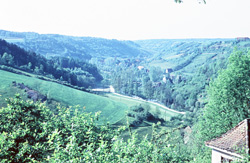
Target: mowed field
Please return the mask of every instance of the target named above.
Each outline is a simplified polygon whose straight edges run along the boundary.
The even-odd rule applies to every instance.
[[[52,82],[41,80],[34,77],[29,77],[1,70],[0,71],[0,92],[1,104],[7,96],[12,96],[17,92],[13,92],[18,90],[11,88],[12,81],[16,81],[18,83],[23,83],[33,89],[36,90],[49,97],[68,106],[74,106],[79,105],[81,108],[86,107],[85,111],[94,113],[100,111],[101,113],[100,121],[104,121],[114,123],[118,121],[124,117],[129,107],[125,104],[108,98],[70,88],[69,87]]]
[[[179,114],[174,112],[173,112],[157,105],[148,102],[137,100],[138,99],[129,98],[122,96],[117,95],[115,94],[110,93],[106,94],[106,96],[111,99],[117,101],[126,105],[129,107],[136,105],[145,105],[149,107],[149,111],[153,114],[159,116],[159,118],[161,118],[167,121],[170,120],[171,117],[176,116]]]

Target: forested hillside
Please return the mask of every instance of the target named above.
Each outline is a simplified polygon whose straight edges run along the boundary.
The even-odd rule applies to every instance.
[[[192,39],[194,40],[151,40],[135,41],[146,49],[146,46],[153,55],[144,59],[131,58],[123,59],[109,57],[103,61],[91,60],[91,63],[96,64],[101,71],[104,78],[103,83],[112,84],[118,92],[132,96],[134,95],[144,98],[157,100],[174,109],[190,111],[204,102],[202,99],[206,96],[205,89],[211,79],[216,77],[217,72],[221,69],[225,68],[227,63],[227,59],[232,52],[234,48],[243,49],[247,48],[249,45],[249,41],[243,42],[239,42],[235,40],[223,39],[209,39],[199,40]]]
[[[51,79],[55,79],[60,81],[64,81],[72,85],[86,88],[90,86],[94,86],[94,85],[102,80],[102,77],[95,66],[84,61],[80,61],[76,59],[70,58],[58,57],[54,57],[47,60],[44,56],[42,56],[30,51],[28,52],[21,48],[13,44],[8,43],[4,40],[0,40],[0,64],[3,65],[34,73],[35,74],[45,76]],[[1,67],[6,69],[4,66]]]
[[[84,60],[89,60],[93,57],[102,59],[106,57],[117,57],[126,58],[140,56],[146,56],[150,54],[146,51],[140,49],[138,45],[133,42],[129,41],[125,41],[111,40],[99,38],[85,37],[76,37],[60,35],[50,34],[24,33],[4,31],[5,30],[0,30],[0,38],[4,39],[10,42],[12,42],[25,49],[29,51],[33,51],[44,56],[48,57],[55,56],[76,58]]]
[[[175,71],[180,71],[184,73],[194,73],[196,69],[195,68],[199,67],[212,60],[224,57],[225,59],[232,51],[234,46],[236,46],[236,43],[234,39],[177,39],[169,40],[140,40],[135,42],[145,49],[151,52],[155,56],[150,60],[150,65],[154,66],[158,66],[164,68],[171,68]]]

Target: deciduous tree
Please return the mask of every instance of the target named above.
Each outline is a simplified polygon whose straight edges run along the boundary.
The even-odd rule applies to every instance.
[[[200,130],[202,137],[206,140],[216,137],[227,131],[244,119],[250,116],[249,112],[250,106],[250,53],[239,51],[235,51],[229,58],[229,63],[226,70],[220,72],[217,79],[211,82],[210,86],[208,90],[208,103],[205,107],[202,117],[200,121]]]

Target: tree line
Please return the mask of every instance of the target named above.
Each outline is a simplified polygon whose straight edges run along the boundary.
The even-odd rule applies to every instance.
[[[50,78],[68,82],[72,85],[82,87],[88,88],[89,86],[93,86],[99,82],[103,79],[98,70],[95,66],[86,62],[71,58],[55,57],[48,59],[44,57],[33,52],[28,52],[21,48],[13,44],[10,44],[3,40],[0,40],[0,64],[8,66],[36,74],[45,76]]]

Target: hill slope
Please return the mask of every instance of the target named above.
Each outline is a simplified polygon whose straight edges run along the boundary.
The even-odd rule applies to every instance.
[[[74,89],[52,82],[41,80],[33,77],[29,77],[12,73],[6,71],[0,70],[0,86],[1,98],[6,97],[5,95],[10,93],[5,91],[11,86],[13,80],[20,83],[23,83],[31,88],[40,92],[48,97],[53,99],[66,105],[71,106],[79,105],[81,108],[86,107],[86,111],[94,113],[100,111],[102,112],[100,119],[103,121],[107,120],[111,123],[115,123],[121,119],[125,116],[125,112],[128,108],[126,105],[104,97],[92,94],[78,90]]]
[[[171,39],[164,39],[160,40],[144,40],[134,41],[138,44],[143,48],[149,51],[154,55],[151,57],[149,62],[151,66],[158,66],[164,69],[171,68],[176,71],[187,73],[194,73],[197,68],[207,63],[211,62],[215,59],[223,58],[227,58],[232,51],[234,46],[238,46],[237,42],[233,39]]]
[[[14,44],[11,44],[5,41],[0,39],[0,65],[5,65],[19,69],[27,72],[31,72],[35,74],[40,75],[46,76],[50,78],[70,83],[72,85],[88,88],[86,87],[90,86],[94,86],[96,82],[100,82],[103,79],[95,65],[82,61],[76,60],[71,58],[55,57],[48,59],[43,56],[37,54],[33,52],[28,52]]]
[[[22,33],[18,32],[12,32],[8,31],[0,30],[0,38],[4,39],[9,42],[12,42],[29,51],[33,51],[37,53],[48,57],[53,56],[74,57],[82,59],[87,60],[91,59],[92,57],[96,58],[111,57],[119,57],[123,58],[136,57],[150,55],[147,51],[140,49],[139,45],[135,44],[134,42],[128,41],[123,41],[104,39],[100,38],[84,37],[79,37],[67,36],[52,34],[41,34],[29,32]]]
[[[105,62],[107,58],[114,58],[120,60],[139,59],[139,61],[143,61],[145,65],[152,66],[161,67],[162,69],[171,68],[175,71],[178,71],[186,73],[193,73],[196,68],[216,58],[227,57],[232,51],[237,42],[233,39],[155,39],[149,40],[127,41],[112,40],[99,38],[85,37],[78,37],[50,34],[40,34],[29,32],[25,32],[23,33],[0,30],[0,37],[10,42],[12,42],[25,49],[48,57],[57,56],[74,58],[78,58],[82,60],[86,60],[95,59],[91,62],[101,66]]]

